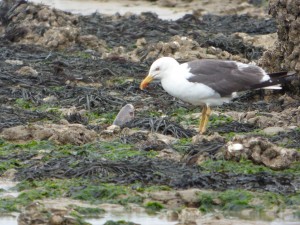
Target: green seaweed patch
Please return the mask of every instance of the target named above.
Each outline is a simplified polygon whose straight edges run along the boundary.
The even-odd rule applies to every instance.
[[[128,191],[128,187],[122,186],[118,186],[114,184],[100,184],[98,185],[90,185],[85,187],[78,190],[71,191],[70,196],[71,198],[86,201],[88,201],[95,204],[106,202],[113,203],[118,203],[118,197],[127,195],[129,190]]]
[[[200,164],[200,165],[205,171],[206,172],[217,172],[228,173],[251,174],[261,173],[262,172],[274,173],[276,172],[262,165],[258,165],[254,164],[251,160],[243,159],[242,158],[239,162],[227,160],[215,160],[209,159]]]
[[[89,112],[88,114],[87,112],[88,121],[89,119],[90,123],[97,123],[98,125],[105,124],[112,124],[117,114],[117,112],[102,113],[96,112]]]
[[[114,160],[118,160],[130,157],[141,155],[148,157],[153,157],[158,153],[156,153],[153,151],[140,151],[135,149],[133,145],[120,143],[121,142],[102,142],[99,147],[103,153],[102,156],[103,157],[107,159]]]
[[[191,147],[192,139],[193,138],[183,138],[179,139],[176,143],[171,146],[179,152],[182,153],[186,153],[189,148]]]
[[[34,107],[33,101],[32,103],[30,100],[26,100],[22,98],[19,98],[15,100],[15,104],[16,106],[21,108],[24,109],[30,109]]]
[[[73,191],[71,191],[70,196],[71,198],[80,200],[87,201],[94,204],[107,203],[126,205],[129,203],[132,203],[141,204],[145,198],[141,196],[132,191],[130,187],[112,184],[100,184],[98,185],[93,185],[87,186],[81,189]]]
[[[285,198],[285,201],[284,201],[287,206],[296,206],[298,210],[300,210],[299,205],[300,207],[300,191],[297,192],[299,193],[292,195],[291,195],[287,198]]]
[[[214,209],[218,209],[224,211],[238,211],[249,208],[253,208],[253,207],[250,203],[250,202],[253,198],[253,194],[247,191],[241,190],[226,190],[228,191],[221,192],[203,193],[199,193],[200,207],[199,209],[203,212],[209,212],[213,210]]]
[[[239,212],[245,209],[251,209],[254,214],[267,219],[265,212],[276,207],[278,212],[288,209],[299,210],[300,198],[299,193],[284,195],[278,193],[266,192],[254,192],[243,190],[238,189],[236,190],[227,190],[223,192],[203,192],[198,194],[199,198],[199,203],[200,205],[199,210],[206,213],[214,211],[219,210],[230,213],[235,212]]]
[[[144,193],[160,191],[168,191],[172,190],[169,186],[163,185],[147,186],[146,188],[144,185],[138,184],[134,184],[133,186],[132,184],[132,189],[133,189],[139,192]]]
[[[131,222],[129,222],[122,220],[117,221],[109,220],[105,222],[104,225],[138,225],[138,224]]]
[[[75,217],[76,225],[91,225],[90,223],[86,222],[84,216],[79,213],[78,212],[73,210],[70,214],[70,217],[71,215],[74,219]]]
[[[68,194],[69,190],[76,187],[80,187],[83,185],[87,185],[88,183],[87,181],[79,179],[62,180],[58,179],[48,179],[50,180],[36,181],[38,180],[28,181],[23,181],[16,185],[15,190],[21,192],[16,198],[1,198],[0,203],[1,207],[0,212],[4,213],[5,212],[19,212],[24,207],[36,200],[47,198],[51,198],[53,199],[57,198],[64,197]]]
[[[129,203],[143,204],[144,198],[135,191],[129,186],[124,186],[113,184],[105,184],[84,179],[78,178],[80,179],[55,179],[23,181],[16,185],[15,190],[21,192],[20,195],[15,198],[4,198],[0,199],[1,208],[0,212],[6,212],[19,211],[28,204],[36,200],[40,200],[46,198],[55,199],[63,197],[68,197],[89,202],[94,204],[103,203],[112,203],[126,205]],[[85,209],[91,213],[89,214],[102,212],[101,209]],[[82,214],[86,214],[87,212],[80,208],[76,208],[75,210]]]
[[[74,57],[78,57],[84,59],[91,59],[92,57],[93,56],[89,53],[87,52],[83,52],[79,51],[81,52],[77,52],[73,54]]]
[[[154,213],[159,211],[163,209],[164,207],[161,203],[153,201],[150,201],[146,203],[145,206],[146,209],[148,213]]]
[[[0,156],[11,155],[12,153],[29,152],[33,153],[37,152],[41,150],[54,150],[55,148],[55,146],[53,142],[49,141],[38,141],[34,140],[24,143],[16,143],[18,144],[7,142],[2,140],[1,142],[0,140]]]
[[[197,125],[199,122],[199,118],[191,118],[189,115],[193,113],[199,113],[199,109],[189,109],[181,107],[179,107],[172,111],[167,114],[170,115],[175,122],[180,123],[184,122],[185,124],[189,126],[190,125]]]
[[[37,103],[21,98],[19,98],[15,100],[15,105],[16,107],[31,111],[39,111],[43,112],[47,111],[47,112],[57,116],[58,116],[62,113],[59,110],[58,106],[55,105],[57,104],[51,103],[43,103],[41,102]]]
[[[233,120],[233,118],[228,116],[220,115],[214,115],[214,114],[210,116],[209,121],[209,126],[218,126],[224,124],[231,123]]]
[[[100,216],[105,213],[105,210],[100,208],[94,207],[86,207],[76,206],[72,209],[74,210],[78,213],[86,217],[92,217],[94,218]]]

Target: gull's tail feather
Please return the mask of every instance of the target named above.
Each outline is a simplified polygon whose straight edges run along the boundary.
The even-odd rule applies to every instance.
[[[251,88],[258,89],[256,88],[271,89],[281,89],[281,84],[288,82],[294,79],[297,75],[298,74],[294,71],[290,71],[292,72],[279,72],[267,74],[270,76],[270,79],[261,83],[255,85]]]

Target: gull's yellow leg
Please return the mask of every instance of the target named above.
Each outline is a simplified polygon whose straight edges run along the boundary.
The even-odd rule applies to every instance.
[[[209,121],[209,117],[211,114],[211,110],[209,106],[205,105],[204,106],[202,110],[202,113],[200,121],[199,130],[200,134],[201,134],[205,133],[208,121]]]

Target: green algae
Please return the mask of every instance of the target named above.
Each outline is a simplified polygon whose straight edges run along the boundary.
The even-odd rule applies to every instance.
[[[102,214],[105,213],[105,210],[100,208],[94,207],[88,207],[74,206],[73,210],[74,210],[78,213],[86,217],[97,217]]]
[[[269,192],[255,192],[239,189],[234,190],[228,190],[221,192],[204,192],[198,194],[199,198],[199,210],[205,213],[220,210],[225,213],[240,212],[245,209],[249,209],[263,217],[268,217],[264,216],[267,211],[271,209],[276,208],[278,212],[283,211],[286,209],[291,209],[296,210],[295,213],[299,210],[300,198],[300,193],[297,193],[285,195],[277,193]]]
[[[148,213],[154,213],[159,211],[163,209],[164,207],[161,203],[153,201],[150,201],[146,203],[145,206],[146,209]]]
[[[263,172],[274,173],[276,172],[262,165],[258,165],[254,164],[251,160],[243,159],[238,162],[234,161],[224,160],[215,160],[209,159],[200,164],[200,165],[204,170],[204,172],[218,172],[227,173],[248,174],[254,174]]]

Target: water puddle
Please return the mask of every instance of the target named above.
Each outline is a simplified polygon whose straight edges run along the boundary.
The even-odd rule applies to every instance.
[[[106,221],[110,220],[117,221],[121,220],[135,223],[145,225],[151,225],[155,224],[164,225],[174,225],[178,223],[178,221],[169,221],[165,218],[160,218],[159,216],[155,215],[149,215],[145,213],[106,213],[103,218],[87,219],[85,221],[92,224],[93,225],[101,225],[105,223]]]
[[[3,225],[18,225],[17,218],[12,216],[6,216],[4,217],[0,217],[0,224]]]
[[[0,193],[0,197],[6,197],[8,196],[13,197],[17,197],[19,194],[20,193],[12,189],[17,185],[17,182],[9,181],[5,180],[1,180],[0,183],[0,188],[1,192]],[[1,222],[0,224],[2,224]]]
[[[76,14],[88,15],[93,13],[97,11],[102,14],[107,14],[111,15],[117,13],[123,15],[128,12],[136,14],[139,14],[143,12],[148,12],[150,11],[155,13],[162,19],[176,20],[188,13],[192,12],[184,9],[166,8],[155,5],[150,2],[138,2],[123,0],[125,1],[110,1],[104,2],[92,0],[29,0],[30,2],[39,3],[45,4],[58,9]]]

